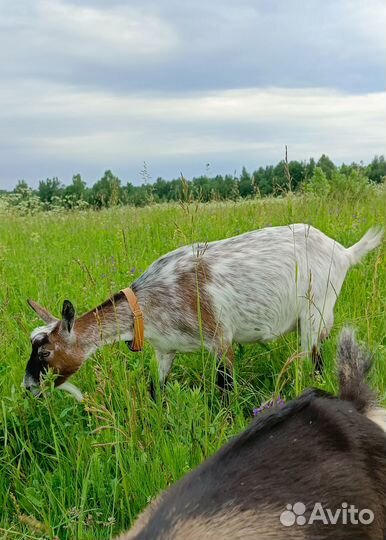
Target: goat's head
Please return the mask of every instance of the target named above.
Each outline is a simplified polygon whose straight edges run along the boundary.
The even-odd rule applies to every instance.
[[[80,345],[74,330],[75,316],[75,311],[71,302],[67,300],[64,301],[62,311],[62,319],[57,319],[47,310],[34,301],[30,300],[28,302],[31,307],[47,325],[39,327],[34,330],[31,335],[32,352],[29,360],[27,364],[24,380],[24,387],[29,390],[35,395],[39,394],[39,389],[42,377],[47,372],[50,367],[56,375],[55,386],[59,386],[63,384],[70,375],[77,371],[86,357],[86,353]]]

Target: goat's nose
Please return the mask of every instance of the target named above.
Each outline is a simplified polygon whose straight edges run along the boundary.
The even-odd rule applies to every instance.
[[[27,375],[26,375],[23,380],[22,387],[26,390],[30,392],[35,396],[39,395],[40,391],[39,385],[36,382],[33,378]]]
[[[39,386],[34,385],[30,385],[25,387],[27,391],[31,392],[33,395],[33,396],[37,397],[41,395],[41,392]]]

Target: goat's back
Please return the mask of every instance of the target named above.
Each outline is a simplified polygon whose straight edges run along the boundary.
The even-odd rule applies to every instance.
[[[148,304],[157,305],[156,299],[168,299],[167,308],[171,314],[178,313],[185,317],[186,306],[196,301],[198,286],[203,306],[207,306],[208,316],[217,332],[222,334],[223,341],[245,343],[258,341],[268,342],[287,332],[294,330],[302,313],[308,313],[309,297],[313,299],[317,313],[328,309],[328,319],[351,262],[346,249],[314,227],[304,224],[295,224],[287,226],[267,228],[246,233],[235,237],[208,243],[182,247],[165,255],[153,263],[146,272],[133,285],[139,295],[149,290]],[[201,343],[197,332],[197,342],[183,350],[195,350]],[[185,325],[189,330],[189,335],[195,334],[192,326],[188,320]],[[176,347],[174,343],[164,345],[164,349]],[[169,328],[169,334],[173,335],[173,328]]]

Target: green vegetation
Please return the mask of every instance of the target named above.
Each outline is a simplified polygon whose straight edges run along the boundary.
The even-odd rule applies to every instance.
[[[316,194],[325,195],[331,191],[340,193],[350,190],[352,195],[358,195],[367,185],[382,183],[386,177],[386,164],[384,156],[375,156],[369,165],[354,163],[337,167],[325,154],[316,162],[311,158],[308,162],[290,161],[281,161],[275,166],[260,167],[252,173],[243,168],[240,176],[232,175],[200,176],[189,181],[183,178],[167,181],[160,177],[152,184],[145,164],[141,176],[144,183],[138,186],[128,182],[124,186],[121,180],[110,171],[106,171],[102,178],[89,188],[79,174],[74,176],[71,184],[64,187],[57,177],[40,182],[37,190],[32,190],[24,180],[19,181],[13,192],[2,197],[2,204],[8,207],[13,207],[24,213],[33,213],[44,210],[73,209],[93,208],[98,209],[120,205],[144,206],[156,202],[175,202],[181,200],[196,200],[201,202],[246,199],[268,196],[280,196],[289,191],[299,192],[310,191]]]
[[[223,402],[215,385],[214,361],[206,352],[178,356],[165,390],[155,403],[149,398],[148,385],[155,368],[153,351],[149,345],[139,354],[130,353],[124,343],[106,347],[91,358],[72,379],[88,395],[81,405],[67,394],[49,389],[43,399],[25,396],[20,386],[30,352],[29,333],[40,323],[25,301],[32,297],[58,315],[64,298],[72,299],[80,314],[106,299],[111,293],[129,285],[157,257],[183,244],[227,237],[264,226],[303,222],[311,223],[346,246],[352,245],[373,224],[386,224],[386,190],[384,184],[368,185],[360,171],[331,170],[328,174],[320,163],[303,193],[239,201],[150,205],[143,208],[120,206],[99,211],[47,212],[25,215],[0,208],[0,376],[1,400],[0,423],[0,539],[106,539],[129,527],[135,517],[157,494],[211,454],[250,422],[252,410],[279,393],[290,399],[312,384],[333,392],[337,387],[334,362],[336,338],[342,327],[348,323],[357,327],[359,337],[375,349],[375,366],[371,379],[385,402],[386,393],[386,271],[385,244],[350,271],[336,306],[336,321],[331,338],[323,346],[327,369],[322,380],[312,380],[310,361],[297,359],[298,341],[295,333],[264,346],[236,347],[236,385],[228,406]],[[340,182],[339,188],[330,181],[333,177]],[[75,184],[82,190],[81,179]]]

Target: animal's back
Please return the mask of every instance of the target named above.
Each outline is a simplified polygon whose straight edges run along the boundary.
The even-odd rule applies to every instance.
[[[244,432],[233,440],[215,455],[160,497],[149,514],[149,521],[139,534],[126,537],[141,540],[150,538],[162,540],[172,538],[196,539],[200,538],[232,540],[245,538],[265,540],[281,538],[320,538],[320,521],[314,535],[312,526],[295,526],[287,528],[280,524],[280,516],[289,504],[304,503],[308,518],[316,503],[328,501],[328,508],[335,513],[346,502],[358,509],[371,508],[380,520],[367,528],[360,524],[339,527],[339,540],[357,538],[378,538],[375,531],[383,530],[385,513],[384,500],[377,491],[381,489],[385,497],[386,465],[386,439],[381,429],[354,409],[353,405],[312,390],[281,411],[267,412]],[[331,527],[323,538],[336,538],[336,528]]]
[[[167,287],[171,297],[177,298],[187,293],[186,288],[181,290],[182,276],[189,273],[193,276],[192,285],[198,265],[205,278],[201,292],[208,295],[216,320],[220,322],[224,340],[244,343],[256,341],[266,342],[296,328],[297,322],[311,295],[321,304],[327,292],[336,298],[350,263],[345,248],[315,228],[304,223],[286,226],[265,228],[223,240],[183,247],[169,253],[154,262],[145,274],[135,283],[143,287],[159,283],[163,288]]]
[[[313,227],[303,224],[296,224],[288,226],[263,229],[212,244],[208,254],[214,255],[210,264],[214,277],[213,282],[208,284],[217,305],[217,313],[221,320],[227,317],[237,342],[269,341],[295,328],[301,313],[305,308],[311,295],[321,299],[327,292],[329,287],[339,291],[348,268],[348,261],[343,247]],[[259,321],[258,325],[253,321]]]

